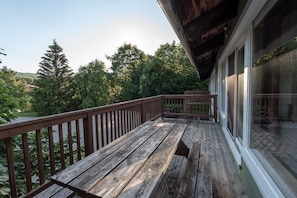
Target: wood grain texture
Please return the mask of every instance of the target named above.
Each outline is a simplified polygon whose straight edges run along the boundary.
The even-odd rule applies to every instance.
[[[83,161],[81,160],[60,172],[52,176],[51,179],[55,182],[59,183],[66,184],[73,180],[75,178],[83,173],[84,171],[93,166],[101,160],[105,158],[107,156],[115,151],[123,145],[138,138],[139,134],[140,135],[139,131],[149,129],[152,123],[148,122],[138,127],[139,130],[133,130],[129,133],[126,135],[119,138],[113,142],[99,150],[86,157]],[[129,136],[133,136],[135,138],[128,138]],[[157,124],[156,122],[152,125]]]
[[[168,124],[162,127],[152,136],[139,147],[111,172],[99,182],[94,186],[92,188],[88,193],[100,197],[116,197],[132,178],[136,173],[144,164],[148,159],[149,157],[158,147],[169,133],[174,126],[174,124]]]
[[[186,166],[184,175],[181,181],[180,188],[179,186],[178,198],[191,198],[195,196],[196,184],[196,180],[198,171],[200,154],[200,149],[201,145],[197,142],[195,142],[190,150],[187,163]]]
[[[247,197],[247,195],[243,184],[240,178],[238,168],[234,160],[229,147],[224,136],[223,132],[217,123],[206,121],[193,120],[187,123],[188,125],[182,139],[182,140],[190,149],[193,143],[197,142],[201,143],[199,172],[201,169],[201,174],[198,173],[197,177],[206,177],[202,175],[209,172],[208,167],[210,168],[210,178],[212,185],[212,193],[211,197],[217,198],[226,197]],[[178,171],[183,175],[185,171],[185,167],[180,167],[180,170],[171,170],[177,168],[179,168],[174,165],[186,161],[185,158],[175,157],[175,159],[169,167],[157,193],[163,198],[172,197],[176,197],[175,191],[167,187],[173,186],[177,189],[181,183],[181,182],[176,183],[175,179]],[[209,166],[205,165],[204,168],[200,166],[205,156],[208,156]],[[202,188],[208,189],[208,179],[206,179],[207,182],[202,185]],[[176,122],[176,119],[166,119],[163,121],[172,122]],[[197,178],[198,185],[200,179]],[[207,158],[205,164],[208,164]],[[181,160],[178,163],[177,160]]]
[[[148,130],[144,130],[139,132],[140,136],[136,138],[134,136],[131,142],[131,138],[127,138],[129,143],[123,145],[116,150],[116,152],[111,153],[97,163],[86,171],[77,177],[69,183],[70,188],[72,188],[82,193],[88,193],[90,189],[104,177],[108,174],[115,168],[131,154],[139,147],[149,138],[155,134],[161,126],[165,125],[165,123],[159,123],[156,125],[154,125],[148,128]],[[102,153],[102,155],[104,154],[106,153]]]
[[[50,197],[54,195],[60,191],[63,191],[64,189],[63,187],[56,184],[52,184],[51,186],[42,191],[33,197],[36,198],[41,198]],[[68,188],[67,191],[69,190]]]
[[[154,192],[156,187],[160,182],[162,177],[166,171],[177,148],[181,138],[186,128],[186,124],[178,124],[170,133],[162,143],[155,151],[142,168],[140,169],[127,186],[126,186],[118,197],[150,197]]]

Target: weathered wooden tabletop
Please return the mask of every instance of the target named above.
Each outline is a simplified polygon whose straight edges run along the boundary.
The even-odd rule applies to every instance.
[[[163,176],[180,144],[182,136],[186,128],[187,124],[179,124],[160,121],[149,121],[140,126],[123,136],[71,166],[51,177],[51,180],[56,183],[72,190],[83,196],[104,197],[148,197],[153,194],[156,187]]]

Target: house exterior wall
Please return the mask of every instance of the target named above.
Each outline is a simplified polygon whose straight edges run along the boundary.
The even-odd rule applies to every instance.
[[[238,164],[247,188],[251,187],[250,192],[257,190],[263,197],[297,197],[297,145],[297,109],[297,3],[293,0],[284,1],[270,0],[248,0],[246,5],[225,48],[218,60],[217,68],[213,71],[210,81],[210,93],[218,95],[218,107],[220,123],[235,159]]]

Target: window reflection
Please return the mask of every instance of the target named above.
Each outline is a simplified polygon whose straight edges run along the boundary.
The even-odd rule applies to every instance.
[[[254,63],[252,72],[253,78],[253,121],[251,131],[251,146],[254,151],[277,184],[281,186],[284,181],[293,193],[297,194],[297,41],[297,24],[296,20],[297,12],[297,1],[291,0],[289,1],[279,1],[274,7],[254,29]]]

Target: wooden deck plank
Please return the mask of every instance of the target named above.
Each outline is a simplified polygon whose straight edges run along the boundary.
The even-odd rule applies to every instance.
[[[218,123],[207,121],[193,120],[187,122],[188,126],[182,138],[186,145],[190,146],[193,142],[197,141],[201,143],[201,155],[209,156],[211,177],[212,185],[213,197],[247,197],[243,184],[240,178],[238,168],[234,160],[231,152],[224,135]],[[169,186],[173,185],[171,182],[170,175],[168,175],[167,178],[162,181],[162,186]],[[174,122],[177,120],[171,119],[169,120],[165,119],[170,122]],[[185,170],[184,168],[179,171],[183,172]],[[171,171],[169,166],[168,172]],[[166,192],[162,192],[162,194],[166,194]],[[207,173],[210,170],[206,170]],[[177,162],[173,162],[176,164]]]
[[[128,157],[117,167],[110,173],[94,186],[88,193],[94,195],[101,197],[116,197],[132,178],[135,173],[140,169],[144,162],[148,159],[151,154],[160,144],[172,129],[175,125],[172,123],[166,126],[159,129],[157,133],[156,133],[147,141],[136,150]]]
[[[147,163],[140,169],[130,182],[124,189],[118,197],[150,197],[154,193],[156,186],[160,181],[161,175],[163,175],[167,169],[171,161],[167,160],[173,158],[167,156],[173,156],[178,146],[177,142],[178,143],[182,136],[187,126],[186,124],[180,124],[175,127],[149,159]]]
[[[221,134],[221,130],[218,126],[214,126],[213,131],[215,131],[217,133],[219,142],[227,149],[222,149],[221,152],[225,167],[226,172],[228,177],[229,184],[231,187],[231,192],[234,198],[235,197],[247,197],[246,194],[246,192],[242,185],[240,177],[239,178],[238,168],[233,157],[230,152],[229,146],[228,146],[224,136]]]
[[[143,130],[147,130],[148,128],[157,124],[159,123],[155,121],[152,125],[152,122],[147,122],[140,126],[139,126],[138,130],[133,130],[124,136],[121,137],[109,144],[102,148],[99,152],[95,152],[90,155],[86,157],[84,161],[79,161],[62,171],[52,176],[51,179],[54,180],[59,183],[67,183],[73,180],[73,178],[77,177],[77,176],[82,174],[84,170],[95,165],[97,162],[102,160],[111,153],[115,151],[123,145],[129,143],[128,141],[125,141],[125,139],[129,139],[131,141],[136,140],[141,134],[140,132]],[[127,136],[136,136],[133,138],[127,138]]]
[[[229,182],[228,175],[226,171],[225,164],[223,158],[222,150],[227,149],[226,145],[219,141],[219,138],[217,132],[213,127],[213,125],[211,125],[211,132],[213,140],[214,146],[213,144],[214,147],[212,151],[212,159],[215,163],[212,163],[212,175],[213,179],[214,195],[216,197],[224,196],[225,197],[233,197],[231,186]]]
[[[88,192],[95,184],[115,168],[120,163],[128,156],[132,153],[140,146],[142,145],[144,141],[150,137],[159,130],[161,126],[170,124],[168,123],[159,123],[156,125],[154,125],[146,130],[141,132],[141,136],[136,139],[129,144],[123,145],[118,149],[116,153],[113,153],[96,164],[87,171],[80,175],[74,180],[69,183],[74,189],[75,190],[79,191],[82,193]]]

